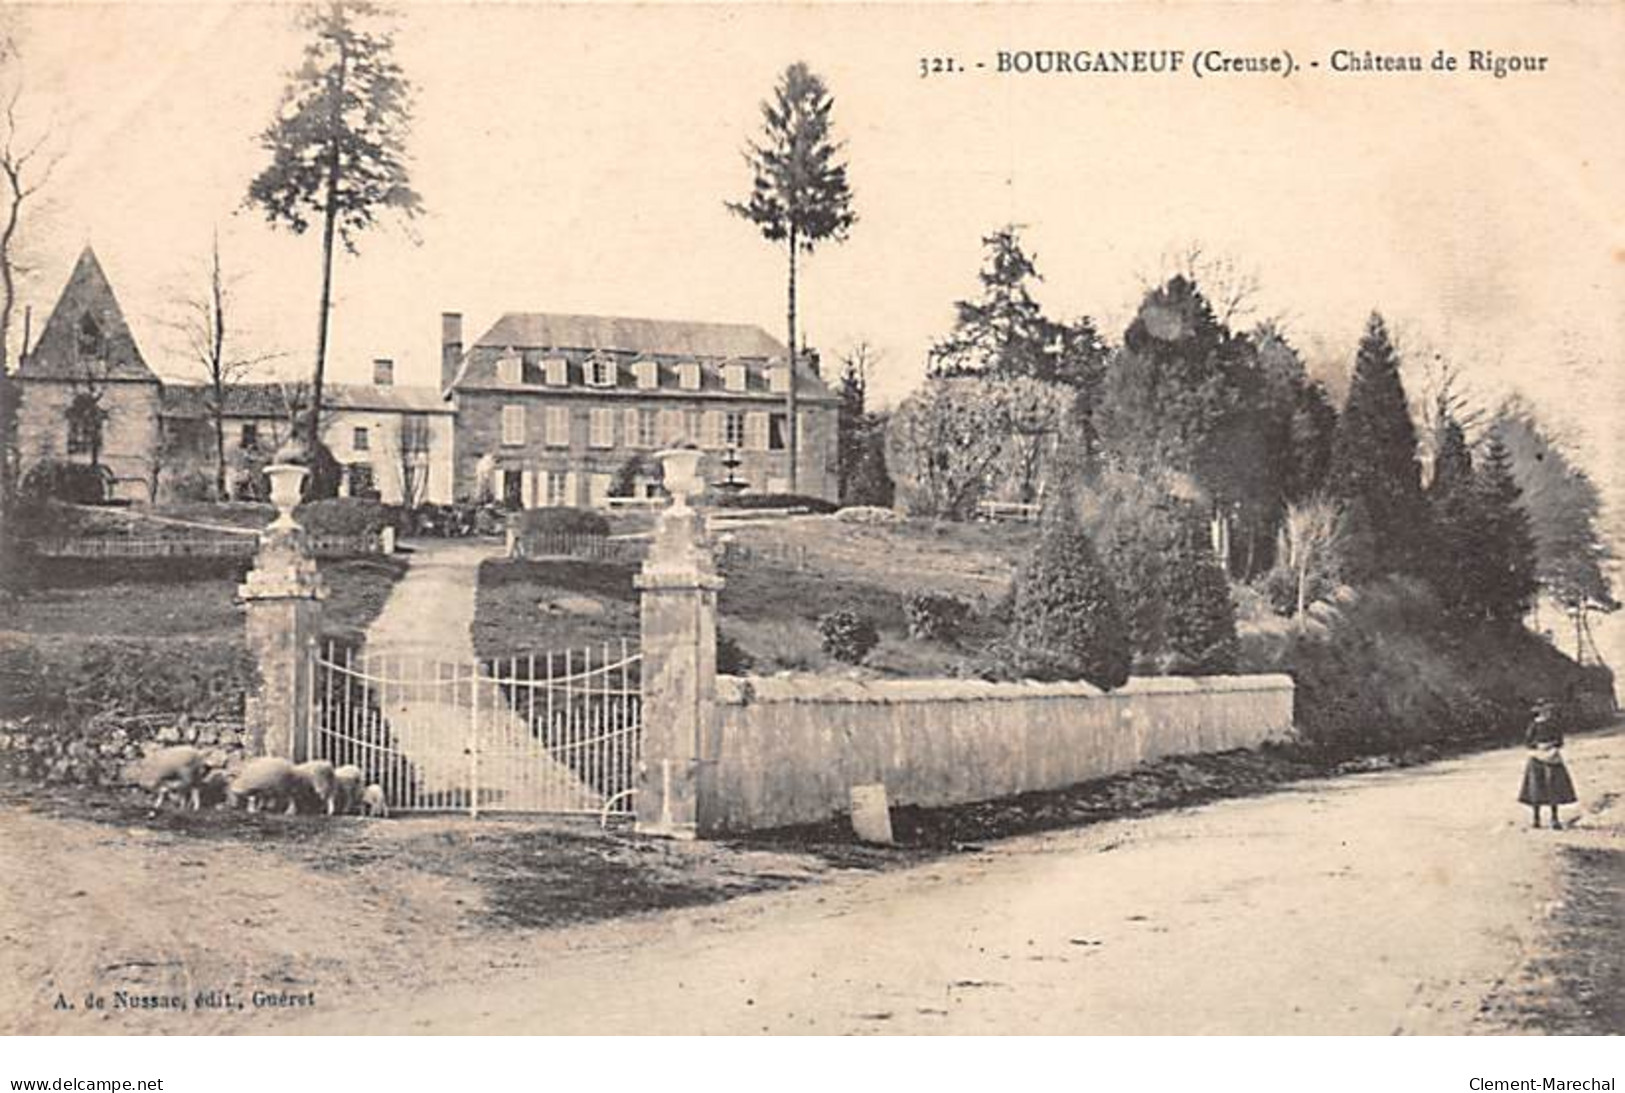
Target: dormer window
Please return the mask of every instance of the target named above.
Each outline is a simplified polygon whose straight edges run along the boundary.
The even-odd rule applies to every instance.
[[[777,394],[787,394],[789,390],[790,373],[787,363],[781,359],[775,358],[768,363],[767,369],[770,392]]]
[[[499,359],[497,363],[498,378],[501,383],[516,385],[522,383],[523,367],[522,359],[516,354],[511,353]]]
[[[658,388],[658,365],[656,361],[647,359],[642,359],[635,362],[632,366],[637,385],[640,390],[653,390]]]
[[[731,362],[725,365],[723,369],[724,385],[725,389],[731,392],[744,392],[746,388],[746,367],[743,363]]]
[[[680,363],[678,367],[679,385],[682,390],[695,391],[700,390],[701,384],[700,365],[696,362],[689,361]]]
[[[599,387],[612,387],[618,384],[618,373],[617,362],[611,358],[599,356],[588,360],[586,371],[586,381],[590,386]]]
[[[77,333],[77,351],[80,358],[100,360],[104,355],[105,343],[101,327],[92,314],[87,312],[82,316]]]
[[[566,359],[561,357],[548,358],[544,363],[546,384],[550,386],[568,386],[568,365]]]

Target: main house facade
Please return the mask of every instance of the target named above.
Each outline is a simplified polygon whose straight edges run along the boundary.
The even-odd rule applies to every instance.
[[[784,346],[756,326],[536,313],[507,313],[465,351],[460,314],[443,314],[439,387],[396,386],[392,360],[373,361],[373,384],[324,384],[322,438],[344,469],[342,492],[411,505],[490,497],[510,507],[602,506],[613,493],[647,496],[657,490],[656,450],[681,444],[701,448],[703,480],[756,492],[788,492],[790,484],[786,398],[791,378]],[[84,249],[35,346],[26,350],[16,376],[21,391],[18,436],[23,475],[43,460],[99,464],[107,470],[113,497],[144,502],[212,495],[217,460],[212,387],[160,378],[146,363],[95,253]],[[222,394],[228,492],[243,497],[302,414],[307,391],[303,383],[233,383]],[[837,492],[837,397],[814,371],[801,366],[796,377],[799,427],[796,492],[834,500]]]
[[[787,492],[790,485],[786,399],[790,377],[785,347],[756,326],[536,313],[507,313],[465,351],[460,314],[442,315],[442,372],[444,388],[457,402],[456,482],[460,496],[487,492],[511,507],[602,506],[615,488],[640,496],[653,490],[653,452],[686,443],[704,451],[700,474],[708,482],[732,481],[753,492]],[[797,493],[836,498],[838,399],[816,374],[801,367],[796,377],[799,419]]]

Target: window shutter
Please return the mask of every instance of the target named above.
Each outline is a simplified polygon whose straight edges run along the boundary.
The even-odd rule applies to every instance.
[[[624,410],[622,417],[625,442],[624,447],[641,447],[639,428],[639,411],[633,408]]]
[[[547,384],[551,386],[566,386],[568,382],[568,376],[567,361],[563,358],[550,358],[545,361],[546,379]]]
[[[507,405],[501,409],[501,425],[502,443],[506,445],[521,445],[525,443],[525,411],[522,405]]]
[[[521,498],[523,507],[528,508],[536,507],[534,474],[529,468],[521,471]]]
[[[765,451],[768,447],[768,418],[766,413],[758,412],[747,413],[746,422],[746,447],[751,450]]]
[[[577,500],[577,474],[573,471],[565,472],[564,481],[564,490],[563,505],[575,507]]]

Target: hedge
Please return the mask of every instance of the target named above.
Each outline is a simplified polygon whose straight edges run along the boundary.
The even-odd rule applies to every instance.
[[[0,642],[0,718],[28,717],[37,720],[75,722],[98,716],[169,715],[201,719],[229,720],[242,718],[245,697],[257,686],[257,667],[244,642],[213,639],[87,638]]]
[[[828,514],[836,512],[840,505],[816,496],[781,493],[750,493],[728,494],[719,492],[707,502],[713,507],[751,510],[762,509],[804,508],[813,513]]]
[[[609,521],[603,514],[592,510],[568,507],[544,507],[520,511],[515,516],[516,530],[523,535],[558,535],[607,536],[611,530]]]
[[[392,515],[388,508],[379,501],[360,498],[328,498],[302,503],[295,511],[295,516],[310,535],[328,537],[366,537],[378,535],[384,527],[393,525]]]

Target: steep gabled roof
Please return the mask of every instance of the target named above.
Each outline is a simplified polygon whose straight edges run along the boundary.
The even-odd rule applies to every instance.
[[[91,247],[84,248],[36,343],[17,372],[20,378],[77,381],[93,375],[98,381],[113,380],[157,382],[157,376],[148,368],[130,330],[110,284]],[[81,357],[81,339],[87,316],[93,325],[94,341],[100,344],[95,355]]]
[[[540,313],[507,313],[479,339],[476,345],[498,347],[600,350],[705,358],[767,358],[788,356],[786,348],[755,325]]]

